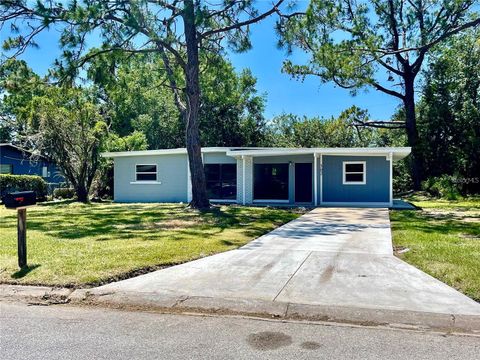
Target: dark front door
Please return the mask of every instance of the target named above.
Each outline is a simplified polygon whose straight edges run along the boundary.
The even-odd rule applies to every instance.
[[[312,163],[295,163],[295,202],[300,203],[308,203],[312,202]]]

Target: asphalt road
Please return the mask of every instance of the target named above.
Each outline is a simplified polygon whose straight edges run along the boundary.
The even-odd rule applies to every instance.
[[[9,360],[20,359],[222,359],[418,359],[477,359],[480,352],[480,337],[456,336],[396,330],[324,325],[261,320],[232,317],[213,317],[157,314],[141,312],[121,311],[92,308],[79,308],[68,306],[29,306],[18,303],[0,303],[0,358]]]

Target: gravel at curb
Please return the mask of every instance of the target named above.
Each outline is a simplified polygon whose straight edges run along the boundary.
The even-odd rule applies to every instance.
[[[75,289],[37,286],[7,285],[0,285],[0,300],[14,300],[27,301],[31,303],[39,303],[47,305],[57,303],[65,303],[69,302],[69,297]]]

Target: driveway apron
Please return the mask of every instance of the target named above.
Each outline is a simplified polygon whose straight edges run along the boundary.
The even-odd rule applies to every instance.
[[[249,243],[241,248],[93,289],[93,293],[117,292],[166,294],[176,296],[196,296],[229,299],[243,299],[318,305],[327,305],[379,309],[403,310],[452,314],[480,315],[480,305],[452,288],[393,256],[388,209],[346,208],[318,208],[285,225]]]

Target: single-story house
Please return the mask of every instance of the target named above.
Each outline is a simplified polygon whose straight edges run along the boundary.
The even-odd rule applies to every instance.
[[[263,204],[313,206],[392,206],[393,201],[392,178],[392,163],[406,157],[411,151],[409,147],[391,148],[270,148],[221,147],[207,147],[202,149],[202,156],[205,170],[208,196],[212,202],[247,204]],[[102,156],[114,159],[114,202],[190,202],[192,194],[187,152],[185,148],[171,149],[103,153]]]
[[[49,183],[56,184],[65,181],[63,176],[56,165],[43,156],[31,156],[33,155],[30,151],[9,143],[0,143],[0,174],[27,175],[35,175],[43,177],[46,182]]]

